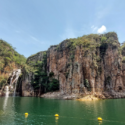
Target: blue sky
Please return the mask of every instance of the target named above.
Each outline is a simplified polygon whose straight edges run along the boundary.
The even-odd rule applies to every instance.
[[[0,38],[10,43],[14,47],[16,47],[16,51],[23,55],[27,57],[40,51],[46,50],[51,46],[49,45],[54,45],[58,44],[65,39],[70,38],[81,36],[92,33],[102,33],[107,32],[114,31],[118,34],[119,42],[125,41],[125,4],[125,0],[0,0]]]

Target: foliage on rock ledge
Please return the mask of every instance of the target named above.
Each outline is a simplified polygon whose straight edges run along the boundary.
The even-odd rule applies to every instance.
[[[31,62],[30,57],[29,58],[30,61],[27,61],[28,65],[28,66],[32,68],[31,72],[33,73],[33,77],[32,78],[31,83],[34,89],[35,90],[36,90],[40,89],[41,93],[48,92],[48,91],[52,91],[59,90],[59,82],[58,80],[53,78],[54,74],[53,72],[50,72],[48,76],[47,73],[46,69],[47,65],[47,53],[45,52],[43,52],[43,56],[42,61],[38,61],[32,60]],[[38,55],[36,54],[35,54],[36,56]]]
[[[57,51],[63,51],[61,50],[65,47],[62,46],[65,41],[66,47],[67,48],[69,48],[71,53],[71,56],[74,51],[75,51],[76,47],[79,47],[83,49],[83,51],[89,51],[90,54],[91,52],[97,50],[95,49],[99,47],[101,52],[102,49],[102,53],[105,53],[105,49],[106,50],[108,45],[111,45],[114,49],[118,47],[120,47],[117,36],[118,35],[114,32],[107,32],[109,33],[102,34],[98,35],[100,34],[95,34],[85,35],[81,37],[76,38],[72,38],[68,39],[65,40],[56,47]]]

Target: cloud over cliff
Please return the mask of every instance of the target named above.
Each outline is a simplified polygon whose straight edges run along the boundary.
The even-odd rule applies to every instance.
[[[103,24],[97,31],[97,33],[101,34],[102,33],[106,32],[106,28]]]

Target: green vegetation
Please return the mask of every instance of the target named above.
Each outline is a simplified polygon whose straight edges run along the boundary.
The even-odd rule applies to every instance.
[[[15,66],[18,67],[22,68],[25,73],[33,73],[32,83],[31,81],[31,83],[35,90],[40,89],[41,89],[42,92],[50,91],[54,91],[59,89],[59,81],[54,78],[54,74],[53,72],[47,73],[47,55],[46,51],[37,53],[29,57],[26,63],[26,58],[15,51],[15,48],[14,48],[9,44],[6,42],[2,40],[0,40],[0,85],[1,87],[7,82],[8,76],[4,75],[4,76],[1,74],[6,73],[4,74],[11,72]],[[96,68],[100,74],[102,72],[102,68],[99,65],[100,62],[103,61],[106,51],[109,45],[110,46],[114,49],[117,48],[118,48],[120,53],[125,56],[125,42],[120,48],[118,41],[117,34],[114,32],[110,32],[102,35],[95,34],[85,35],[81,37],[69,39],[67,39],[63,41],[65,43],[61,43],[57,46],[55,46],[55,50],[60,51],[63,55],[62,50],[63,50],[65,46],[63,45],[65,44],[67,48],[67,51],[69,51],[69,63],[66,65],[68,69],[73,63],[73,61],[75,57],[76,52],[76,48],[80,48],[81,52],[81,56],[86,57],[92,57],[92,67]],[[35,56],[42,54],[42,61],[39,61],[35,60]],[[85,79],[85,86],[89,88],[89,83],[87,79]],[[69,74],[67,71],[65,74],[65,75],[67,79]],[[123,57],[122,62],[125,62],[125,57]]]
[[[118,41],[117,34],[114,32],[108,32],[110,33],[100,34],[102,35],[96,34],[84,35],[84,36],[76,38],[72,38],[64,40],[63,42],[58,45],[56,49],[58,50],[56,51],[62,51],[60,50],[64,49],[64,44],[68,50],[69,53],[66,53],[70,55],[68,55],[70,64],[72,64],[75,57],[75,54],[77,54],[76,48],[79,48],[81,52],[81,56],[85,57],[92,58],[92,66],[91,64],[92,68],[98,69],[97,70],[98,74],[100,74],[102,73],[102,69],[100,65],[101,61],[105,60],[104,59],[104,57],[106,53],[106,51],[109,46],[113,49],[118,49],[120,54],[120,52],[124,49],[120,49],[120,46]],[[68,64],[66,66],[68,69],[70,65]],[[65,73],[66,78],[68,76],[68,72],[67,74]],[[125,48],[125,43],[123,47],[122,45],[122,48]],[[125,56],[125,51],[124,54]]]
[[[84,83],[85,87],[89,90],[87,91],[91,91],[91,87],[87,78],[86,80],[85,78]]]
[[[104,36],[102,36],[101,40],[102,44],[104,42],[106,42],[107,38]]]
[[[113,49],[118,48],[120,47],[118,41],[117,34],[114,32],[109,32],[109,33],[98,35],[100,34],[95,34],[85,35],[81,37],[76,38],[72,38],[64,40],[63,43],[63,44],[65,43],[67,48],[69,49],[70,53],[70,59],[73,61],[75,53],[76,48],[79,47],[81,49],[83,49],[84,53],[85,58],[86,57],[90,55],[91,55],[91,53],[95,52],[97,49],[98,47],[100,50],[100,54],[102,59],[105,55],[106,50],[110,44],[110,47],[111,45]],[[61,42],[56,48],[59,52],[60,51],[63,49],[62,44]]]
[[[82,36],[84,37],[80,37],[76,39],[69,39],[69,41],[67,43],[67,47],[68,47],[73,50],[74,48],[75,50],[76,46],[78,46],[84,48],[92,48],[94,43],[95,42],[90,40],[92,39],[86,36]]]
[[[114,32],[109,32],[104,35],[108,38],[113,37],[116,41],[118,39],[117,36],[118,35]]]
[[[7,77],[1,76],[0,77],[0,89],[5,85],[7,81]]]
[[[100,55],[102,59],[105,55],[105,53],[108,47],[108,43],[104,42],[103,42],[100,47]]]
[[[26,60],[26,58],[22,55],[21,55],[15,51],[15,47],[14,49],[10,44],[9,45],[6,41],[0,40],[0,57],[1,63],[2,61],[4,65],[5,64],[4,66],[9,64],[10,63],[14,62],[18,65],[20,66],[24,64],[25,64]]]
[[[0,40],[0,87],[1,87],[7,83],[7,80],[9,76],[5,73],[11,73],[12,71],[15,67],[19,67],[21,68],[25,65],[26,59],[23,55],[20,55],[17,51],[16,53],[15,48],[13,48],[10,44],[3,40]]]
[[[123,42],[119,49],[119,53],[123,55],[124,57],[125,55],[125,42]]]
[[[31,83],[35,90],[40,88],[42,92],[54,91],[59,89],[59,81],[51,77],[55,74],[51,74],[51,72],[49,76],[47,76],[47,73],[45,71],[41,70],[41,67],[37,67],[36,71],[34,73],[34,78],[32,78],[32,82]]]
[[[111,81],[111,77],[109,76],[108,76],[105,81],[105,86],[108,85],[110,85]]]
[[[101,61],[101,58],[98,56],[96,56],[96,60],[97,62]]]
[[[122,60],[123,63],[125,63],[125,57],[123,57]]]
[[[73,62],[74,57],[73,53],[70,57],[70,58]]]
[[[47,91],[54,91],[59,90],[59,81],[58,80],[53,78],[48,85],[47,89],[49,90]]]
[[[54,75],[53,71],[52,73],[51,71],[49,74],[49,77],[53,77]]]
[[[40,89],[41,94],[42,93],[46,92],[51,91],[59,90],[59,81],[57,79],[53,78],[54,74],[53,72],[50,72],[48,76],[47,73],[46,69],[47,65],[47,57],[46,52],[41,53],[43,54],[43,58],[42,61],[40,61],[34,62],[30,61],[27,63],[31,66],[29,67],[32,67],[32,71],[30,72],[33,72],[34,76],[33,75],[31,83],[35,91],[36,90]]]
[[[100,66],[99,65],[98,70],[99,76],[102,72],[102,67]]]
[[[85,79],[84,83],[85,87],[90,87],[88,80],[89,79]]]

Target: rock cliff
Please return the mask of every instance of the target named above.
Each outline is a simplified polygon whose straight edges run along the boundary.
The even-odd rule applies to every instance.
[[[24,76],[23,74],[22,79],[21,83],[22,81],[22,86],[21,95],[24,96],[36,96],[37,93],[35,93],[32,85],[31,84],[32,80],[34,77],[34,73],[32,72],[26,72],[26,71],[24,68],[23,70]],[[44,60],[43,59],[43,55],[45,51],[41,52],[38,52],[38,53],[31,56],[27,59],[27,64],[31,66],[31,67],[35,67],[33,66],[37,63],[36,62]],[[46,68],[45,66],[44,68]]]
[[[65,40],[58,45],[52,46],[46,51],[47,55],[46,56],[47,59],[45,68],[48,74],[51,72],[55,73],[54,74],[54,78],[59,80],[59,90],[61,94],[69,95],[72,94],[86,95],[91,94],[101,98],[105,97],[108,98],[118,98],[125,97],[125,63],[124,59],[125,53],[125,47],[123,46],[121,47],[118,41],[117,34],[113,32],[108,32],[110,33],[102,34],[103,35],[92,34],[83,36],[76,39],[69,39]],[[43,55],[42,57],[43,52],[40,52],[33,56],[28,58],[27,62],[35,60],[38,61],[42,61],[43,59]],[[33,77],[33,73],[32,75],[28,75],[28,77],[24,78],[23,82],[22,83],[22,87],[26,86],[26,83],[30,84],[30,76]]]

